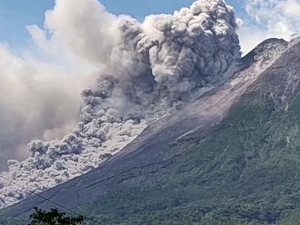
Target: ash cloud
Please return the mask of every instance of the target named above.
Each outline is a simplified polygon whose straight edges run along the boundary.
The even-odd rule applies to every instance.
[[[27,144],[33,138],[40,138],[44,140],[50,140],[54,138],[60,138],[70,131],[77,123],[78,108],[81,104],[80,90],[84,87],[83,83],[83,78],[78,77],[73,79],[60,67],[53,64],[40,61],[30,57],[22,58],[14,55],[8,46],[0,45],[0,128],[0,170],[7,170],[7,165],[6,161],[10,158],[24,159],[28,157]]]
[[[82,105],[76,109],[65,106],[70,113],[79,112],[78,123],[70,133],[59,140],[47,141],[34,140],[27,145],[31,156],[22,161],[14,160],[8,160],[9,171],[1,173],[1,175],[18,183],[23,189],[0,180],[0,206],[5,207],[29,196],[32,191],[41,191],[88,172],[119,151],[136,137],[150,123],[179,109],[184,104],[201,95],[205,89],[213,87],[233,74],[240,59],[240,49],[238,37],[235,31],[237,24],[233,8],[229,6],[222,0],[203,0],[194,2],[189,8],[183,8],[172,15],[165,14],[148,16],[142,24],[127,15],[117,16],[108,13],[102,5],[96,0],[57,0],[54,9],[46,13],[45,29],[41,29],[36,26],[28,27],[37,45],[48,54],[61,56],[63,51],[64,62],[76,65],[80,62],[90,68],[97,80],[88,88],[82,91]],[[47,111],[47,118],[32,117],[36,120],[46,124],[47,119],[53,120],[53,115],[57,115],[60,124],[65,122],[68,118],[61,117],[60,111],[55,114]],[[40,95],[41,99],[50,97],[53,101],[50,109],[59,105],[56,101],[60,96],[51,97],[49,92],[45,92],[46,96]],[[74,97],[68,92],[62,94],[61,98]],[[42,131],[46,130],[45,125],[41,124]],[[53,130],[58,127],[49,127]],[[44,107],[35,106],[40,109]]]

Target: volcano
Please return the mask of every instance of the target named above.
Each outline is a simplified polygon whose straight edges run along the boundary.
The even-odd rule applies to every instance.
[[[289,43],[280,39],[270,39],[263,42],[241,59],[240,70],[224,83],[206,93],[177,112],[148,126],[138,137],[117,154],[103,163],[95,170],[41,193],[44,198],[87,215],[101,223],[116,224],[233,224],[292,224],[299,219],[299,178],[298,173],[300,158],[299,125],[300,95],[299,53],[300,43],[296,40]],[[33,196],[1,211],[4,216],[26,218],[35,206],[47,209],[58,206],[37,196]]]

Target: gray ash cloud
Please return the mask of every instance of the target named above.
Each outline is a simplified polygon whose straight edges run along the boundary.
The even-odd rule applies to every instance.
[[[4,207],[30,196],[31,191],[41,191],[85,173],[98,166],[105,160],[119,151],[141,133],[144,128],[152,122],[180,109],[182,105],[201,95],[204,89],[214,87],[217,83],[230,77],[235,71],[240,59],[240,48],[238,36],[235,31],[237,26],[234,9],[221,0],[203,0],[194,2],[189,8],[183,8],[172,15],[165,14],[148,16],[143,23],[124,15],[117,17],[107,12],[102,5],[95,0],[58,0],[53,10],[46,13],[46,27],[53,32],[53,38],[60,39],[69,52],[97,67],[96,75],[98,79],[93,85],[82,92],[83,103],[78,116],[78,123],[70,134],[59,140],[47,141],[33,140],[28,145],[30,157],[22,161],[8,160],[9,171],[0,173],[3,177],[14,180],[21,188],[0,180],[0,206]],[[33,27],[32,32],[40,31],[38,27]]]

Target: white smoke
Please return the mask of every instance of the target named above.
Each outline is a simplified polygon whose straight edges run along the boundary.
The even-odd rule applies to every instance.
[[[72,75],[62,67],[52,63],[48,63],[29,57],[24,59],[13,54],[9,47],[2,44],[0,47],[0,140],[0,170],[6,169],[6,160],[11,157],[21,159],[27,158],[28,154],[26,150],[27,143],[33,138],[42,138],[46,140],[50,140],[57,137],[62,137],[76,125],[77,121],[78,109],[81,104],[80,90],[86,85],[88,85],[87,79],[82,76],[78,76],[75,71],[72,71]]]
[[[57,0],[54,9],[46,13],[45,30],[32,25],[29,29],[39,47],[50,55],[59,55],[69,65],[80,62],[98,70],[94,73],[98,78],[94,85],[82,92],[83,103],[80,110],[78,123],[70,134],[59,140],[45,142],[41,141],[33,141],[27,146],[31,156],[24,161],[8,160],[9,171],[1,173],[3,177],[14,180],[21,188],[7,182],[0,182],[0,206],[4,207],[27,197],[34,191],[41,191],[83,174],[96,167],[106,159],[119,151],[136,137],[151,122],[169,114],[192,99],[199,96],[205,88],[212,87],[222,80],[226,79],[233,74],[240,59],[240,49],[238,37],[235,31],[237,24],[233,8],[227,5],[221,0],[205,0],[197,1],[189,8],[183,8],[172,15],[152,15],[147,17],[143,23],[124,15],[118,17],[108,13],[102,5],[96,0]],[[61,123],[66,121],[58,115]],[[46,92],[47,98],[54,98]],[[45,118],[36,118],[36,122]],[[56,100],[60,97],[54,96]],[[52,114],[48,116],[53,119]],[[69,96],[67,92],[65,97]]]
[[[245,11],[244,15],[247,15],[245,19],[245,23],[243,27],[239,30],[238,35],[239,33],[243,53],[247,53],[264,40],[270,38],[282,38],[289,42],[293,38],[295,34],[299,34],[300,12],[300,0],[243,0],[244,4]]]

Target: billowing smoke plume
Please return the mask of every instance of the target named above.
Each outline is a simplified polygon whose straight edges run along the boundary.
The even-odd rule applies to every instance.
[[[0,171],[6,169],[6,162],[8,158],[26,159],[29,155],[26,150],[28,142],[34,138],[41,138],[46,140],[50,140],[57,137],[62,137],[76,125],[78,110],[82,102],[79,92],[88,84],[83,76],[72,76],[60,66],[57,66],[51,63],[47,63],[26,57],[26,60],[16,56],[12,52],[6,45],[0,45]]]
[[[222,0],[205,0],[197,1],[189,8],[183,8],[172,15],[150,15],[141,23],[128,16],[115,16],[106,12],[103,6],[95,0],[57,0],[55,7],[52,11],[46,12],[45,31],[33,25],[30,30],[39,46],[52,53],[64,48],[70,58],[75,57],[97,68],[98,81],[92,86],[82,92],[83,103],[80,109],[78,124],[70,134],[59,140],[45,142],[41,141],[31,141],[27,147],[32,156],[23,161],[8,160],[9,172],[4,172],[0,175],[12,180],[23,188],[16,187],[9,183],[0,181],[0,207],[6,206],[29,196],[31,191],[41,191],[85,173],[98,166],[101,162],[119,151],[139,134],[151,122],[177,110],[188,101],[199,96],[205,88],[211,87],[233,74],[240,57],[240,50],[238,37],[235,31],[237,25],[233,9]],[[58,50],[49,47],[49,43],[60,43]],[[50,33],[51,39],[46,38]]]

